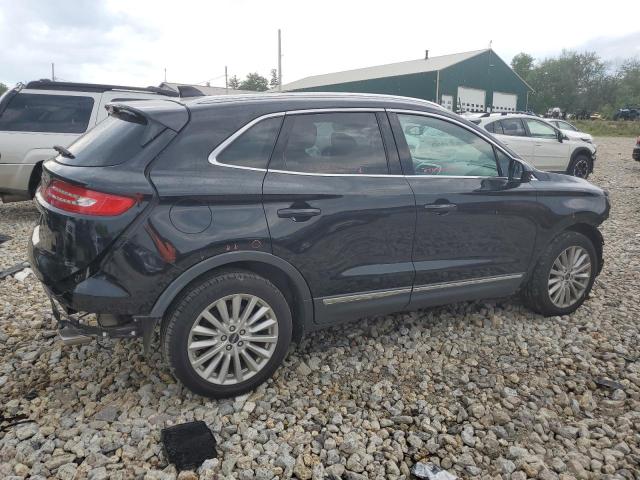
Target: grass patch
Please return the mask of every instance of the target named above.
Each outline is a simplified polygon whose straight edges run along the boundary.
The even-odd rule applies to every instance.
[[[569,120],[579,129],[594,136],[632,137],[640,136],[640,121],[627,121],[597,120]]]

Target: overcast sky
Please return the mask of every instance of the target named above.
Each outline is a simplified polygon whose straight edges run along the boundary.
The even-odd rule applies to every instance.
[[[525,51],[537,58],[556,55],[563,49],[594,50],[612,62],[640,54],[640,3],[636,0],[598,2],[597,4],[549,1],[524,2],[478,1],[351,1],[347,0],[297,1],[205,1],[187,0],[162,2],[157,0],[0,0],[0,81],[9,85],[22,81],[50,77],[50,62],[55,62],[57,78],[66,80],[138,85],[156,85],[163,80],[166,66],[168,82],[199,83],[209,80],[211,84],[224,86],[224,67],[242,79],[248,72],[257,71],[266,77],[277,64],[277,29],[281,27],[283,38],[283,79],[286,83],[306,76],[419,58],[429,49],[431,56],[486,48],[492,39],[494,50],[507,62],[518,52]]]

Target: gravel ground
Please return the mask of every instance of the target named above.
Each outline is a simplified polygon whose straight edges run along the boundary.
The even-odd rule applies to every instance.
[[[22,282],[10,277],[0,281],[0,410],[5,417],[25,413],[33,422],[11,427],[0,435],[0,478],[131,478],[158,479],[227,478],[339,478],[356,479],[409,478],[409,468],[419,459],[436,463],[462,478],[505,479],[640,479],[640,336],[638,294],[640,287],[640,164],[631,160],[631,139],[602,138],[594,182],[608,189],[612,197],[612,217],[603,225],[606,264],[587,303],[571,316],[544,319],[524,309],[517,298],[469,303],[372,319],[307,336],[291,353],[273,379],[251,394],[228,401],[212,401],[194,396],[175,383],[157,352],[148,362],[139,343],[112,343],[107,350],[96,346],[64,347],[58,343],[42,289],[32,275]],[[208,461],[196,472],[177,472],[165,460],[160,443],[160,430],[166,426],[196,419],[202,419],[212,428],[219,443],[219,460]],[[0,205],[0,231],[14,238],[0,247],[0,270],[24,259],[28,233],[38,214],[31,203]],[[598,386],[594,381],[602,376],[620,382],[621,388],[614,390]]]

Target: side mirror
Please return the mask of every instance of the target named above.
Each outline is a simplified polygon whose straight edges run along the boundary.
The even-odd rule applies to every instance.
[[[561,130],[557,130],[556,135],[557,133],[557,138],[560,143],[562,143],[565,137]]]
[[[525,183],[530,181],[531,177],[530,172],[527,171],[521,163],[515,160],[511,160],[509,167],[508,178],[510,183]]]

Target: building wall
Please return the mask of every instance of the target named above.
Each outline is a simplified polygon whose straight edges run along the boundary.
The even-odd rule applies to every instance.
[[[436,93],[436,72],[425,72],[416,74],[374,79],[315,87],[296,90],[296,91],[339,92],[372,93],[406,96],[428,100],[435,101]]]
[[[441,71],[439,84],[438,103],[440,103],[443,94],[453,96],[455,109],[458,105],[457,92],[459,86],[481,89],[486,91],[485,102],[488,107],[491,103],[494,91],[516,94],[518,95],[517,110],[527,110],[527,97],[528,87],[502,59],[491,50],[473,57],[467,60],[451,66]]]
[[[328,85],[296,90],[298,91],[375,93],[408,96],[441,103],[443,94],[453,96],[454,111],[458,104],[457,94],[459,86],[486,90],[485,103],[487,107],[492,103],[493,91],[518,94],[517,110],[525,110],[527,106],[527,95],[528,87],[499,56],[492,51],[487,51],[440,71],[438,80],[438,72],[430,72]]]

